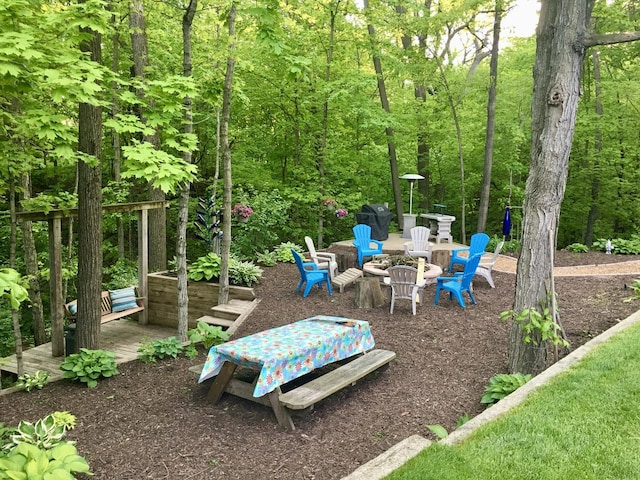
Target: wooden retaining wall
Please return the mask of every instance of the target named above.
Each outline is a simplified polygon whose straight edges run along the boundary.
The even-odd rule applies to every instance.
[[[177,328],[178,317],[177,296],[177,277],[168,276],[163,273],[152,273],[147,276],[148,290],[148,296],[146,304],[150,324],[163,325]],[[196,320],[202,316],[211,314],[211,308],[217,305],[219,285],[215,283],[188,281],[189,310],[188,316],[189,328],[195,328]],[[234,299],[251,301],[256,298],[254,288],[229,286],[229,298]]]

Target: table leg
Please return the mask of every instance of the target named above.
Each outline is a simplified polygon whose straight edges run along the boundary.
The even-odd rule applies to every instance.
[[[286,429],[295,430],[295,427],[289,413],[283,405],[279,402],[279,396],[281,392],[280,388],[278,388],[267,394],[273,410],[275,414],[278,421],[278,424]]]
[[[216,377],[207,395],[207,400],[211,401],[213,404],[217,404],[225,391],[232,377],[237,365],[231,362],[227,361],[223,365],[220,371]]]

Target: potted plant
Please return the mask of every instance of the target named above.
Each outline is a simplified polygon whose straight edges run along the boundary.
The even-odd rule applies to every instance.
[[[242,223],[246,223],[253,213],[252,208],[247,205],[243,204],[236,204],[233,208],[231,213]]]

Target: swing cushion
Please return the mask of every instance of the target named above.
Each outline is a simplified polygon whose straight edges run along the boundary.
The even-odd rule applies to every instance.
[[[110,295],[112,306],[112,312],[119,312],[135,308],[139,307],[137,306],[135,290],[132,286],[127,288],[111,291],[110,290]]]
[[[71,315],[75,315],[77,312],[77,304],[75,303],[70,303],[68,307],[69,312]]]

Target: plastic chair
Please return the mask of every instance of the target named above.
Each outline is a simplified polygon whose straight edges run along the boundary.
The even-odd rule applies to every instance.
[[[363,224],[358,224],[352,228],[355,238],[353,244],[357,249],[358,266],[363,267],[363,258],[381,254],[382,254],[383,243],[380,241],[371,239],[371,226]]]
[[[476,270],[476,275],[480,275],[486,279],[491,287],[491,288],[495,288],[494,282],[492,278],[492,269],[496,261],[505,242],[501,240],[498,244],[495,250],[490,259],[481,259],[481,260]]]
[[[394,304],[396,299],[407,299],[412,301],[412,313],[416,316],[416,308],[417,298],[422,303],[424,299],[424,288],[427,282],[423,279],[418,280],[418,269],[404,265],[396,265],[387,269],[389,276],[384,278],[383,281],[386,285],[390,285],[392,290],[391,297],[390,313],[392,314],[394,309]]]
[[[431,263],[431,260],[433,244],[428,241],[431,234],[431,232],[429,228],[422,226],[419,226],[411,228],[410,233],[412,241],[404,243],[404,247],[405,255],[416,257],[422,257],[426,258],[427,263]]]
[[[311,259],[316,265],[320,269],[328,270],[331,281],[338,275],[338,265],[336,260],[336,256],[334,253],[324,252],[316,252],[313,240],[309,236],[305,236],[305,242]]]
[[[453,249],[451,252],[451,257],[448,271],[453,272],[453,266],[458,263],[464,267],[471,257],[477,254],[485,254],[485,249],[489,241],[489,236],[484,233],[476,233],[471,236],[470,246],[465,248]],[[464,252],[468,252],[466,256],[461,256],[459,255]]]
[[[434,301],[434,305],[438,305],[440,291],[443,290],[449,291],[449,296],[452,300],[454,295],[461,307],[465,308],[463,293],[466,291],[473,304],[477,304],[471,289],[471,284],[482,256],[480,253],[472,256],[465,262],[464,272],[456,272],[452,277],[438,277],[437,281]]]
[[[303,259],[298,252],[292,249],[292,253],[301,276],[301,279],[296,290],[299,292],[303,284],[306,284],[303,294],[303,297],[307,297],[313,285],[317,284],[320,289],[322,288],[322,282],[326,283],[328,288],[328,292],[331,297],[332,293],[332,288],[329,279],[329,272],[326,270],[319,270],[314,262],[304,262]]]

